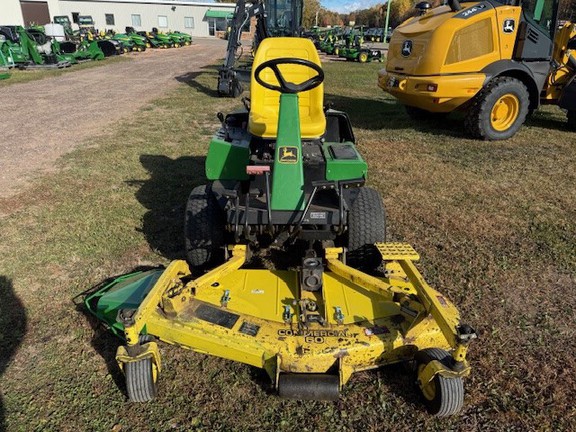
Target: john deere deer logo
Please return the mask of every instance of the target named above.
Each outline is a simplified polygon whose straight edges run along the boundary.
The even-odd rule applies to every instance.
[[[507,19],[504,21],[503,28],[503,32],[506,33],[513,33],[515,29],[515,20],[513,19]]]
[[[284,163],[297,163],[298,161],[298,147],[284,146],[279,148],[279,162]]]
[[[413,43],[412,40],[405,40],[403,43],[401,50],[401,55],[405,57],[409,57],[412,52]]]

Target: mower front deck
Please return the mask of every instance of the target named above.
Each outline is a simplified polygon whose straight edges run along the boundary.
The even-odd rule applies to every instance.
[[[419,257],[408,244],[376,244],[384,259],[385,277],[373,277],[347,266],[340,261],[342,248],[327,248],[324,260],[312,258],[313,262],[304,260],[302,271],[240,269],[247,259],[247,246],[234,246],[232,259],[197,279],[192,279],[185,261],[174,261],[164,272],[158,270],[118,279],[86,299],[87,306],[98,318],[117,331],[122,329],[128,346],[118,348],[117,359],[122,369],[128,363],[150,358],[159,373],[160,355],[154,342],[142,343],[142,334],[152,335],[161,340],[200,352],[249,364],[266,370],[282,396],[304,399],[335,399],[353,372],[413,359],[417,352],[427,348],[452,349],[455,368],[450,369],[439,362],[425,372],[429,383],[437,374],[461,377],[469,372],[465,357],[467,344],[474,336],[469,326],[460,326],[457,309],[442,295],[427,285],[411,261]]]

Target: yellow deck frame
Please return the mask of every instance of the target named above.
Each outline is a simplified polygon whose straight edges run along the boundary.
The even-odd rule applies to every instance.
[[[420,257],[409,245],[397,243],[376,244],[385,262],[386,277],[374,277],[347,266],[341,260],[342,248],[327,248],[324,255],[327,268],[323,274],[323,293],[300,291],[298,271],[240,269],[247,259],[247,246],[239,245],[232,247],[232,258],[203,276],[185,283],[182,279],[191,275],[185,261],[172,261],[125,327],[127,347],[120,347],[117,356],[119,363],[140,360],[143,354],[137,338],[146,325],[146,332],[164,341],[196,351],[264,368],[276,384],[280,372],[301,373],[326,373],[338,369],[340,386],[344,385],[354,372],[412,359],[417,351],[431,347],[448,349],[462,367],[462,371],[449,370],[437,361],[425,369],[425,381],[440,373],[450,377],[466,375],[469,371],[466,360],[466,342],[458,337],[459,315],[453,304],[426,283],[412,262]],[[315,300],[326,323],[309,323],[305,326],[299,325],[298,300],[304,297]],[[145,349],[160,367],[156,346]]]

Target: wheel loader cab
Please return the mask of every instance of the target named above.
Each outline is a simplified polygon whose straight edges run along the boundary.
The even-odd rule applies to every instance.
[[[250,89],[251,105],[249,116],[249,132],[253,135],[264,138],[273,138],[277,136],[280,101],[280,92],[265,88],[256,81],[254,73],[258,66],[267,61],[279,58],[299,58],[310,61],[320,66],[320,60],[315,47],[309,39],[281,37],[264,39],[257,50],[252,69],[251,85]],[[311,90],[299,93],[299,114],[302,139],[311,139],[320,137],[324,134],[326,127],[326,120],[323,108],[323,84]],[[278,67],[286,81],[300,83],[309,79],[317,73],[312,69],[300,65],[290,64],[283,64]],[[278,81],[270,68],[262,71],[263,81],[277,85]]]

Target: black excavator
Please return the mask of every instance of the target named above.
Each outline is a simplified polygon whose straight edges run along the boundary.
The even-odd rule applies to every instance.
[[[252,46],[254,53],[262,40],[269,37],[299,36],[301,31],[303,0],[257,0],[250,2],[243,0],[237,0],[234,14],[229,29],[227,50],[223,65],[219,68],[218,87],[218,95],[224,97],[238,97],[244,90],[241,77],[245,75],[245,81],[249,81],[250,71],[249,67],[242,68],[235,68],[237,61],[242,55],[242,46],[241,37],[243,32],[249,30],[251,18],[255,17],[256,21],[255,31]]]

